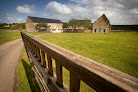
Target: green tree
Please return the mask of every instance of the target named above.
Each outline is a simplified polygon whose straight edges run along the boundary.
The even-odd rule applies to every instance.
[[[39,23],[35,25],[35,29],[38,31],[45,30],[47,30],[50,26],[49,27],[47,23]]]
[[[68,23],[63,23],[62,27],[63,29],[68,27]]]
[[[26,29],[25,23],[22,23],[22,29]]]
[[[78,20],[74,18],[70,20],[68,24],[68,25],[72,27],[72,31],[76,31],[75,30],[78,24]]]
[[[91,20],[85,19],[83,21],[82,19],[82,24],[80,24],[84,27],[84,31],[86,28],[91,28]]]
[[[5,24],[3,23],[0,24],[0,29],[4,29],[5,28]]]
[[[80,27],[83,27],[85,31],[86,28],[91,29],[92,29],[91,20],[86,19],[82,20],[78,20],[74,18],[70,20],[68,24],[71,28],[72,26],[72,31],[75,31],[76,28],[78,28],[78,31]],[[65,26],[65,25],[64,24],[64,26]]]

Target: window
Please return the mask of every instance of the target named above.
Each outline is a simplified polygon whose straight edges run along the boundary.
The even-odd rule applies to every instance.
[[[101,33],[101,27],[99,30],[99,33]]]
[[[103,32],[106,33],[106,29],[105,28]]]
[[[96,28],[94,32],[96,33]]]

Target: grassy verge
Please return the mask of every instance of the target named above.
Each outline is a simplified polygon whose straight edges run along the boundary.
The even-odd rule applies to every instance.
[[[53,34],[39,37],[41,38],[57,45],[67,49],[84,56],[109,66],[118,70],[126,73],[136,77],[138,78],[138,39],[138,34],[135,32],[112,32],[114,33],[105,34],[101,34],[97,33],[93,34],[87,33],[71,33]]]
[[[37,35],[42,34],[49,33],[51,32],[26,32],[33,35]]]
[[[20,30],[18,29],[13,30],[11,29],[0,29],[0,31],[5,32],[20,32]],[[22,29],[22,31],[26,32],[26,29]]]
[[[15,30],[9,30],[3,31],[5,30],[0,30],[0,45],[6,43],[6,42],[11,41],[16,39],[21,38],[20,32],[17,30],[17,32],[11,32]],[[33,35],[44,34],[49,32],[26,32]]]
[[[21,55],[19,63],[17,67],[17,72],[16,70],[17,74],[18,82],[18,87],[17,92],[41,92],[41,90],[39,86],[39,84],[36,77],[35,76],[34,72],[29,62],[25,49],[24,48],[22,55]]]
[[[7,31],[3,32],[5,31],[0,31],[0,45],[5,43],[9,41],[11,41],[17,39],[21,37],[20,32],[5,32]]]

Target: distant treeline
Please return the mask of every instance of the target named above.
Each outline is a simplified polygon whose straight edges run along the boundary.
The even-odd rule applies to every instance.
[[[27,28],[25,26],[25,23],[14,23],[10,24],[4,23],[0,23],[0,29],[12,29],[13,30],[21,28],[23,29]]]
[[[138,30],[138,25],[112,25],[112,30]]]

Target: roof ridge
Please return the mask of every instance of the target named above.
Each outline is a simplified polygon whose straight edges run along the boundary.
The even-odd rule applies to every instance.
[[[110,22],[104,13],[101,17],[96,20],[93,24],[97,21],[104,16],[108,21],[109,22]]]
[[[28,17],[36,18],[47,19],[52,20],[56,20],[58,19],[53,19],[47,18],[37,17],[29,16]]]
[[[63,23],[59,20],[46,18],[42,18],[38,17],[28,16],[33,22],[38,22],[42,23],[40,22],[45,23]]]

